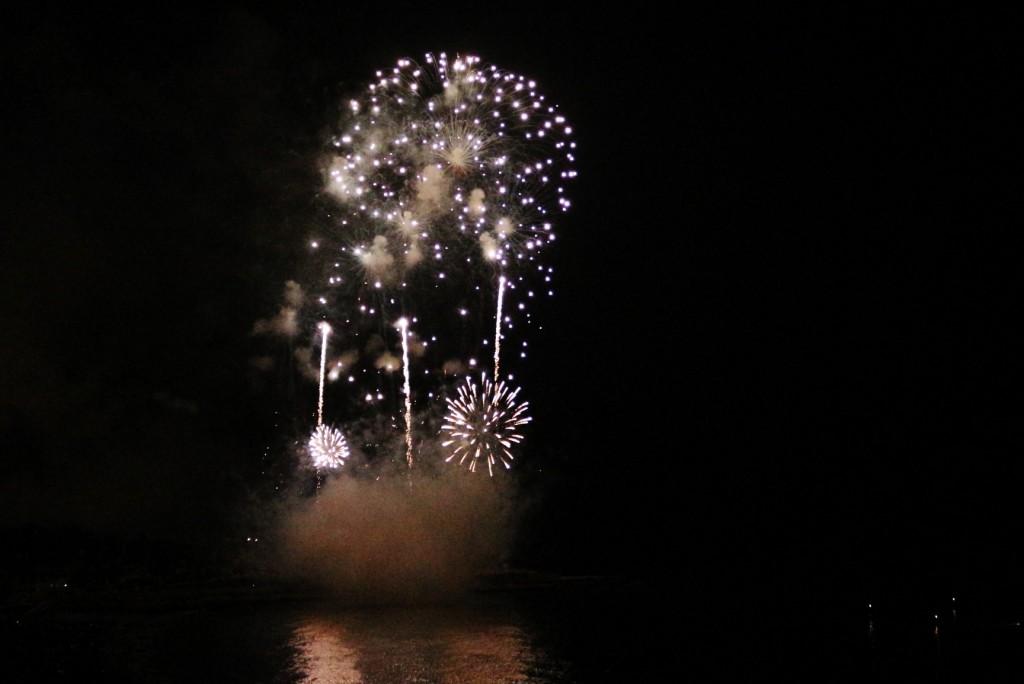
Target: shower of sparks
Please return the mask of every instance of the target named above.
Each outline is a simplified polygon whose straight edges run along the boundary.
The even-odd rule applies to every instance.
[[[341,466],[349,455],[349,448],[342,432],[332,427],[325,425],[319,425],[313,433],[308,443],[309,453],[314,466],[319,469],[337,468]]]
[[[406,429],[407,463],[410,469],[413,465],[412,417],[411,389],[410,380],[408,345],[408,319],[403,317],[399,319],[397,326],[402,334],[403,362],[404,380],[405,410]]]
[[[513,460],[512,447],[522,441],[522,436],[516,432],[517,428],[529,422],[531,418],[525,415],[528,403],[517,404],[516,399],[519,389],[509,390],[503,382],[492,382],[484,373],[481,378],[482,392],[469,376],[458,388],[458,398],[446,399],[449,409],[441,429],[449,437],[441,443],[447,453],[446,462],[467,465],[471,472],[475,472],[480,461],[486,461],[489,474],[493,477],[495,465],[500,462],[506,469],[510,468]]]

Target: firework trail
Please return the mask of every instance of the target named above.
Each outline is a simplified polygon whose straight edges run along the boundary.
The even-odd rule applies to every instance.
[[[322,425],[324,385],[325,377],[327,342],[331,330],[330,325],[322,321],[319,327],[322,335],[319,381],[318,412],[318,416],[317,423],[318,427]]]
[[[413,464],[412,445],[412,411],[408,345],[408,320],[404,317],[398,320],[397,326],[402,334],[405,410],[406,429],[407,461],[408,466],[411,468]]]
[[[501,331],[502,309],[503,298],[505,283],[505,276],[499,277],[499,285],[497,301],[497,306],[495,326],[494,359],[494,369],[493,373],[495,382],[499,380],[499,369],[500,347]]]

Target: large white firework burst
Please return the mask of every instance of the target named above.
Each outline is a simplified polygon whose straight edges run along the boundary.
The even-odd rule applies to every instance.
[[[339,430],[330,426],[321,424],[315,430],[311,436],[308,445],[309,453],[314,466],[319,469],[339,468],[349,456],[349,448],[343,433]]]
[[[489,474],[493,477],[493,468],[499,462],[508,470],[513,460],[512,448],[524,438],[515,431],[532,419],[525,415],[529,403],[517,404],[516,399],[520,389],[510,390],[503,381],[493,382],[484,374],[481,381],[482,391],[468,376],[458,388],[458,395],[456,399],[447,398],[448,410],[441,429],[449,437],[441,443],[448,455],[444,460],[467,466],[474,473],[480,461],[486,461]]]
[[[389,70],[381,70],[365,92],[349,101],[327,165],[327,189],[345,208],[343,223],[349,233],[348,247],[360,255],[376,254],[368,281],[398,282],[405,271],[416,266],[471,255],[481,261],[497,261],[507,266],[515,262],[532,261],[543,246],[553,240],[552,214],[570,208],[565,186],[576,176],[572,128],[555,106],[548,103],[534,81],[486,64],[474,55],[451,59],[444,53],[427,55],[424,65],[402,58]]]

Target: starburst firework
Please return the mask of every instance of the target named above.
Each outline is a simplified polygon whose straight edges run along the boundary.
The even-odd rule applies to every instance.
[[[489,474],[493,477],[493,466],[500,462],[508,470],[513,459],[512,446],[522,441],[522,436],[515,431],[521,426],[531,421],[525,414],[529,403],[516,404],[516,397],[520,389],[510,390],[503,381],[493,382],[484,374],[481,379],[482,390],[468,377],[458,388],[458,398],[446,399],[449,409],[441,429],[449,438],[441,443],[449,454],[445,460],[467,466],[474,473],[480,461],[486,461]]]
[[[325,425],[319,425],[315,430],[310,438],[308,445],[310,457],[315,467],[319,469],[339,468],[349,456],[349,448],[346,440],[341,430]]]

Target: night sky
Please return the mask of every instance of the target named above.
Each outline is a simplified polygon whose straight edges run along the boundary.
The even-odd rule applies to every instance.
[[[892,582],[1012,584],[1024,521],[1021,511],[1018,249],[1020,171],[1009,137],[1020,126],[1008,103],[1019,86],[1006,23],[996,16],[674,10],[672,15],[622,8],[452,11],[436,6],[388,11],[384,6],[265,9],[245,3],[194,12],[172,7],[99,11],[41,3],[5,17],[0,74],[3,200],[0,204],[0,458],[0,523],[82,526],[116,534],[220,539],[239,532],[239,513],[280,474],[280,453],[313,419],[317,386],[294,375],[260,376],[249,364],[265,342],[252,334],[254,321],[274,315],[286,280],[301,277],[310,228],[322,220],[316,159],[338,100],[402,57],[464,53],[536,79],[575,127],[579,176],[571,192],[573,207],[556,224],[555,296],[536,313],[542,321],[519,377],[535,417],[520,461],[526,493],[543,500],[543,514],[528,522],[529,561],[569,572],[638,571],[697,580],[718,575],[871,586]]]

